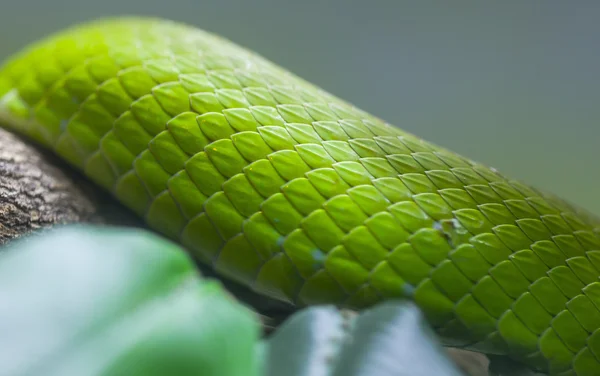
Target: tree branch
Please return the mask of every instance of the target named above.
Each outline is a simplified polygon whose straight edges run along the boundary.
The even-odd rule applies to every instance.
[[[19,137],[0,128],[0,246],[10,240],[30,233],[35,230],[43,230],[53,225],[83,222],[100,224],[105,223],[138,226],[140,222],[127,210],[76,173],[66,167],[55,157],[31,145]]]

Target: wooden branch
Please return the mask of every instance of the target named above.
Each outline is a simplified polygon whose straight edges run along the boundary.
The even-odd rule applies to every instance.
[[[25,141],[19,137],[0,128],[0,246],[10,240],[30,233],[35,230],[43,230],[53,225],[83,222],[101,224],[112,224],[137,226],[141,223],[126,209],[118,204],[106,194],[60,162],[57,158]]]

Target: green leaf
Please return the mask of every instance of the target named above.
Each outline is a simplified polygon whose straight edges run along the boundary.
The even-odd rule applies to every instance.
[[[256,376],[259,372],[255,350],[260,328],[256,316],[231,298],[218,282],[202,279],[192,261],[182,249],[165,239],[144,230],[76,226],[54,230],[46,234],[15,242],[0,254],[0,374],[17,376],[32,375],[111,375],[136,376],[173,375]]]
[[[267,376],[289,375],[294,376],[456,376],[462,375],[440,347],[417,307],[409,303],[394,301],[380,304],[356,316],[341,312],[330,306],[308,308],[293,315],[270,337],[265,345],[266,360],[265,365]]]
[[[267,361],[265,363],[267,376],[287,375],[292,376],[321,376],[330,375],[343,341],[347,335],[344,327],[347,323],[339,312],[334,307],[327,306],[323,307],[308,308],[298,312],[285,321],[271,337],[266,344],[265,352]]]

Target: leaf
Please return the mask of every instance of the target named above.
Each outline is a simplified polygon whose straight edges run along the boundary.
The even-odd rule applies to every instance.
[[[253,376],[259,373],[255,349],[260,327],[254,314],[234,301],[218,282],[202,279],[192,261],[182,249],[161,237],[142,230],[76,226],[54,230],[44,235],[14,242],[0,256],[0,375],[79,375],[104,375],[129,376],[178,375]]]
[[[415,305],[405,302],[394,301],[380,304],[356,316],[347,315],[330,306],[308,308],[293,315],[268,340],[265,346],[267,376],[407,376],[458,376],[462,375],[437,344],[433,334],[425,322],[419,310]]]
[[[266,376],[278,376],[282,375],[297,376],[303,375],[312,376],[323,376],[330,375],[341,346],[347,335],[343,325],[347,324],[338,310],[333,307],[306,308],[293,315],[281,325],[279,329],[270,337],[265,350],[267,359],[266,364]]]

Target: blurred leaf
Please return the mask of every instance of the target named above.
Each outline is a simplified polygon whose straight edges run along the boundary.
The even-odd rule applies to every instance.
[[[367,310],[358,316],[349,316],[329,306],[309,308],[292,315],[267,342],[265,351],[267,359],[265,365],[268,376],[414,376],[457,376],[462,375],[437,344],[434,336],[424,321],[417,307],[406,302],[386,302]]]
[[[71,227],[53,231],[45,235],[15,242],[0,254],[0,375],[78,375],[125,375],[130,376],[177,375],[254,376],[259,372],[255,353],[255,345],[258,340],[260,327],[254,314],[234,301],[218,282],[202,279],[190,258],[177,246],[163,238],[143,230],[85,227]]]
[[[259,340],[260,324],[257,315],[235,301],[219,282],[202,278],[188,254],[173,243],[146,230],[75,226],[54,230],[42,235],[14,242],[0,253],[0,299],[4,304],[0,308],[0,375],[155,376],[163,375],[250,376],[456,376],[463,375],[441,347],[416,306],[410,303],[397,301],[383,303],[357,314],[327,306],[307,308],[294,314],[267,340]],[[494,360],[495,376],[513,375],[532,376],[513,364]]]
[[[271,376],[278,376],[282,375],[297,376],[305,375],[309,376],[320,376],[331,375],[343,341],[348,337],[344,327],[347,323],[338,310],[330,306],[304,309],[293,315],[279,327],[277,331],[270,337],[266,346],[266,375]]]

